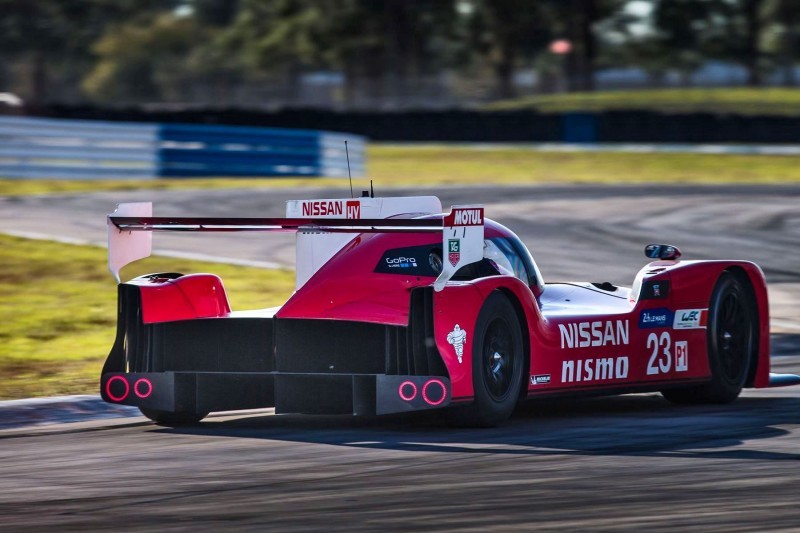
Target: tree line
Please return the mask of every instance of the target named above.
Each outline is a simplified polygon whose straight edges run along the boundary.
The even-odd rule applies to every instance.
[[[122,101],[181,101],[201,84],[222,100],[238,87],[280,81],[290,94],[298,89],[303,76],[315,72],[335,72],[342,77],[345,102],[356,81],[366,81],[376,93],[403,94],[417,79],[449,72],[488,81],[490,98],[501,99],[515,96],[514,74],[522,69],[538,72],[540,80],[558,78],[562,83],[549,89],[594,91],[596,72],[600,68],[635,66],[645,70],[655,82],[671,70],[687,78],[710,59],[743,65],[748,74],[748,85],[759,86],[767,73],[781,72],[784,84],[794,86],[800,24],[799,0],[214,0],[0,0],[0,91],[15,91],[31,103],[87,100],[104,104]]]

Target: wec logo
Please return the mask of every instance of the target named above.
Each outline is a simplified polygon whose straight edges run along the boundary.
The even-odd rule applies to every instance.
[[[675,318],[673,324],[673,329],[703,329],[706,327],[707,309],[688,309],[686,310],[679,310],[675,312]]]

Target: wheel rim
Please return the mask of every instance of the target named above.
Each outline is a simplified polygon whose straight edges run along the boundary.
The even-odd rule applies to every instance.
[[[743,378],[743,373],[746,367],[751,335],[751,324],[741,298],[737,292],[732,291],[724,294],[720,303],[717,320],[716,342],[722,371],[725,379],[731,383],[739,383]]]
[[[491,398],[496,401],[501,401],[506,398],[512,385],[515,368],[514,342],[510,326],[503,318],[497,317],[489,325],[486,332],[482,353],[484,383]]]

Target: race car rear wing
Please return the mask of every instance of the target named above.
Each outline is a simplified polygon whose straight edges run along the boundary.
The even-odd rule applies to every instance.
[[[334,218],[312,215],[308,218],[220,218],[198,217],[153,217],[151,202],[118,204],[116,210],[107,217],[108,231],[108,262],[110,273],[120,282],[120,270],[126,265],[149,256],[152,251],[152,231],[204,232],[268,232],[272,231],[342,233],[442,232],[443,244],[443,269],[434,284],[435,291],[441,291],[447,282],[461,266],[479,261],[483,258],[484,210],[483,206],[452,206],[450,213],[440,218],[394,218],[366,219]]]

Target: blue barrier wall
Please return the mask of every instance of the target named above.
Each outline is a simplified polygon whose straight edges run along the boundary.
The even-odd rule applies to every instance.
[[[280,176],[285,175],[308,176],[347,176],[347,165],[344,141],[348,140],[352,174],[359,177],[364,171],[364,138],[354,135],[334,134],[318,131],[270,128],[165,124],[160,126],[159,168],[161,176]]]
[[[593,143],[597,141],[597,121],[595,115],[587,113],[566,113],[562,116],[563,124],[563,142],[568,143]]]
[[[85,178],[181,176],[347,176],[348,172],[344,141],[348,141],[351,171],[355,177],[364,174],[365,139],[360,136],[317,131],[274,128],[169,124],[130,124],[95,121],[0,117],[0,176],[15,177]]]

